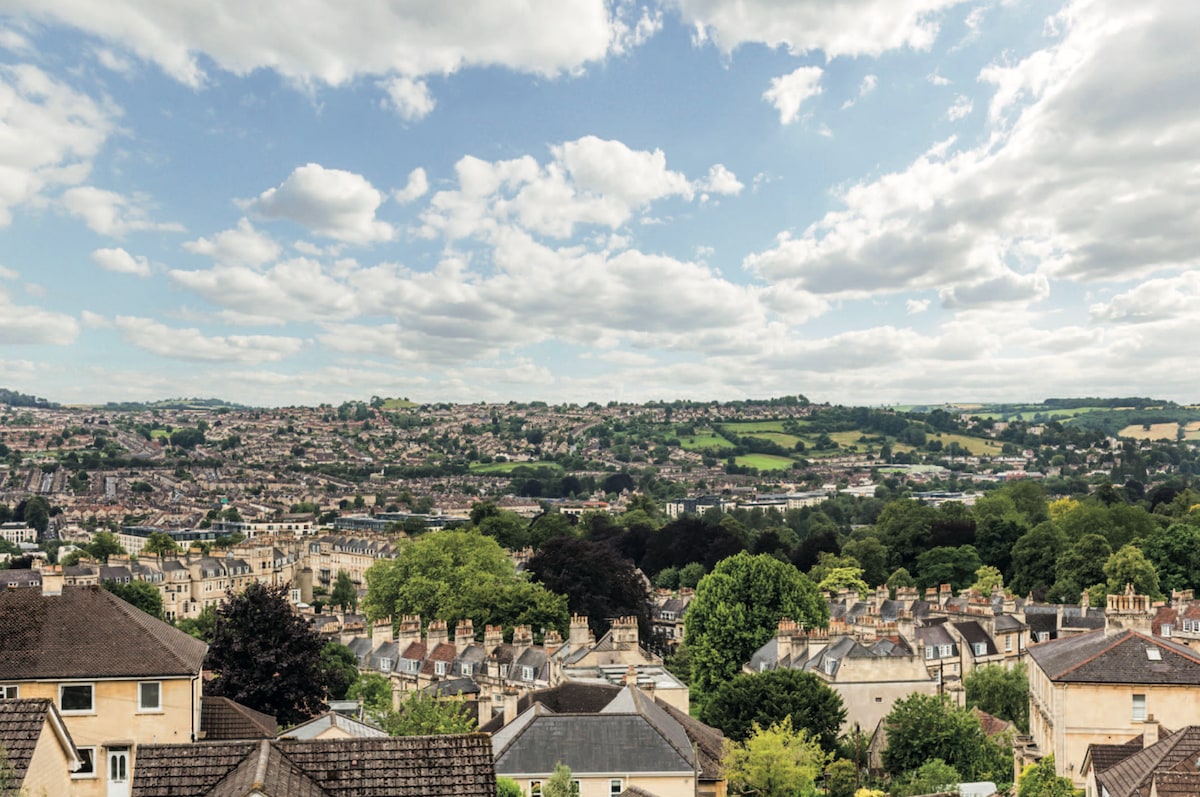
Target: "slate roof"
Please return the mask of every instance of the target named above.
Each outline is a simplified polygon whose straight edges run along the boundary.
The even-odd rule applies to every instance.
[[[275,717],[259,712],[225,697],[209,696],[201,696],[201,732],[207,741],[222,741],[268,739],[275,737],[278,732],[278,725]]]
[[[955,629],[959,632],[967,643],[970,651],[974,655],[974,645],[979,644],[984,645],[984,656],[995,655],[998,651],[990,635],[975,621],[953,623]]]
[[[1027,626],[1012,616],[1005,614],[998,614],[994,620],[994,626],[997,632],[1012,631],[1019,631]]]
[[[385,738],[389,735],[383,730],[373,725],[332,711],[328,711],[300,724],[290,728],[278,735],[280,739],[314,739],[322,733],[334,727],[354,737],[365,738]]]
[[[694,772],[695,757],[687,733],[664,710],[635,688],[626,687],[598,714],[556,714],[539,702],[492,737],[496,771],[500,774],[549,774],[560,761],[578,772],[673,772],[683,774]]]
[[[78,587],[65,586],[61,595],[44,596],[40,590],[20,589],[0,591],[0,673],[10,680],[71,678],[195,676],[200,670],[208,645],[139,610],[98,586]]]
[[[496,791],[489,738],[481,733],[467,735],[324,740],[284,740],[243,743],[203,743],[188,745],[140,745],[132,789],[132,797],[244,797],[256,785],[269,795],[302,797],[495,797]]]
[[[15,587],[40,587],[41,583],[41,575],[40,571],[30,569],[28,570],[20,569],[22,570],[5,570],[0,576],[0,588]]]
[[[1135,753],[1096,775],[1097,784],[1107,790],[1111,797],[1146,797],[1150,792],[1150,785],[1169,770],[1182,774],[1197,775],[1196,760],[1200,752],[1200,726],[1188,726],[1150,746]],[[1167,779],[1175,784],[1186,779]],[[1194,790],[1182,793],[1193,795],[1199,793]]]
[[[1143,736],[1139,735],[1125,744],[1090,744],[1086,757],[1090,757],[1091,767],[1098,775],[1142,750],[1144,746]]]
[[[13,781],[12,785],[19,789],[26,775],[40,737],[48,718],[53,722],[56,718],[52,701],[46,698],[0,700],[0,747],[4,750]],[[69,750],[68,759],[75,754],[69,733],[59,718],[56,725]]]
[[[1188,648],[1163,639],[1129,630],[1107,637],[1102,630],[1029,646],[1028,653],[1053,682],[1135,684],[1177,684],[1200,685],[1200,657]],[[1146,650],[1155,648],[1160,651],[1161,660],[1150,660]]]
[[[420,689],[422,693],[438,696],[475,695],[480,693],[480,688],[473,678],[466,677],[442,678]]]

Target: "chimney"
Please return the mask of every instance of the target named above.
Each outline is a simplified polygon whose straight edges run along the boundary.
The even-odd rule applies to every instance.
[[[65,581],[61,566],[55,566],[48,567],[41,571],[42,596],[61,596],[63,591]]]
[[[902,610],[897,614],[896,627],[898,635],[906,641],[910,643],[915,643],[915,620],[910,611]]]
[[[1160,726],[1153,714],[1149,714],[1143,724],[1143,747],[1147,748],[1157,743],[1160,737]]]
[[[623,684],[626,686],[631,686],[636,687],[637,683],[637,671],[634,665],[630,664],[627,669],[623,679]]]
[[[504,688],[502,696],[504,723],[506,725],[513,721],[517,717],[518,703],[518,693],[515,687],[508,686]]]
[[[477,700],[477,709],[478,713],[477,724],[480,728],[490,721],[493,717],[493,713],[491,693],[486,691],[481,691]]]
[[[372,627],[371,634],[372,647],[395,641],[394,629],[392,619],[390,616],[375,621]]]
[[[777,629],[776,643],[777,649],[777,660],[781,662],[792,657],[792,648],[793,638],[797,631],[797,624],[788,618],[782,618],[779,622]]]
[[[588,646],[590,643],[590,634],[587,616],[577,615],[572,615],[570,623],[568,641],[572,648],[579,648]]]
[[[421,632],[421,621],[419,615],[403,615],[397,636],[397,642],[399,642],[401,651],[405,650],[410,644],[420,642]]]
[[[556,630],[552,629],[544,633],[544,638],[543,647],[548,655],[553,655],[563,644],[563,640],[561,634]]]
[[[516,647],[523,648],[532,646],[533,640],[531,626],[527,625],[516,625],[513,630],[512,644]]]
[[[503,635],[502,626],[496,625],[497,626],[485,625],[484,641],[484,645],[488,650],[489,654],[495,648],[503,644]]]
[[[615,644],[628,646],[635,649],[638,645],[638,633],[637,618],[633,616],[615,618],[610,631],[612,640]]]
[[[458,622],[455,627],[455,632],[454,636],[457,653],[461,655],[474,641],[473,621],[469,619],[465,619]]]
[[[428,625],[426,638],[428,646],[431,650],[438,645],[448,642],[448,632],[447,623],[443,620],[433,620]]]

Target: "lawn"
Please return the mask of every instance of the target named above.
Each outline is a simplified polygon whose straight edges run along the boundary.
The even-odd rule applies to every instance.
[[[761,471],[788,470],[795,464],[793,460],[789,458],[765,454],[750,454],[743,456],[736,457],[735,461],[737,465],[753,467]]]
[[[471,464],[469,469],[472,473],[485,474],[508,474],[519,468],[548,468],[561,469],[560,464],[553,462],[535,462],[500,462],[483,464],[479,463]]]
[[[1141,424],[1136,424],[1125,427],[1118,432],[1118,436],[1142,440],[1176,440],[1179,424],[1174,422],[1151,424],[1148,430]],[[1185,426],[1185,439],[1197,439],[1195,436],[1188,436],[1189,431],[1194,435],[1200,427],[1195,421]]]
[[[420,405],[404,399],[398,399],[390,398],[383,401],[382,408],[384,410],[392,410],[411,409]]]
[[[777,444],[787,449],[793,449],[796,442],[803,438],[788,434],[777,432],[757,432],[743,435],[745,437],[750,437],[769,441]]]
[[[957,434],[939,433],[935,438],[942,441],[944,447],[956,442],[973,455],[980,456],[992,456],[1002,454],[1002,444],[992,440]]]
[[[772,420],[768,421],[757,421],[735,422],[724,424],[731,432],[740,435],[750,434],[758,432],[782,432],[784,421],[780,420]]]
[[[152,439],[169,438],[170,433],[165,429],[152,429],[150,433]]]
[[[685,436],[680,438],[680,444],[683,449],[688,450],[697,450],[727,448],[732,448],[733,444],[728,440],[722,436],[710,431],[691,436]]]

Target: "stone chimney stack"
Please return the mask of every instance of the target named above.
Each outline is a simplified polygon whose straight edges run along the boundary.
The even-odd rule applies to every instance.
[[[41,587],[43,596],[61,596],[63,591],[65,580],[61,566],[54,565],[46,568],[41,571]]]
[[[782,662],[786,659],[790,659],[792,655],[793,641],[794,636],[798,633],[798,627],[795,621],[788,618],[782,618],[779,622],[777,629],[776,643],[777,647],[777,659]]]
[[[577,615],[572,615],[570,622],[568,641],[572,648],[579,648],[588,646],[591,642],[590,633],[587,616]]]
[[[627,645],[632,648],[638,647],[638,631],[637,618],[633,616],[615,618],[611,627],[612,640],[615,644],[622,645]]]
[[[563,644],[563,640],[561,635],[557,630],[551,629],[545,633],[544,638],[543,647],[548,655],[553,655]]]
[[[637,683],[637,671],[634,665],[630,664],[627,669],[623,679],[624,686],[631,686],[636,687]]]
[[[516,688],[509,686],[504,688],[502,695],[504,722],[505,725],[509,724],[516,718],[518,709],[518,692]]]
[[[488,649],[489,653],[495,648],[503,644],[503,635],[502,626],[485,625],[484,642],[484,646]]]
[[[448,632],[447,623],[443,620],[432,620],[428,625],[426,637],[427,643],[430,649],[440,644],[448,643]]]
[[[1147,748],[1157,743],[1160,737],[1160,724],[1155,718],[1153,714],[1149,714],[1143,724],[1143,747]]]
[[[532,646],[533,642],[533,637],[530,625],[516,625],[513,630],[512,644],[516,647],[523,648]]]
[[[419,615],[404,615],[399,626],[399,631],[397,635],[397,640],[400,644],[401,653],[409,644],[420,642],[421,634],[421,620]]]
[[[460,656],[474,641],[473,621],[469,619],[465,619],[460,621],[456,624],[454,638],[457,652]]]
[[[372,646],[376,647],[381,644],[395,641],[394,628],[391,616],[374,621],[371,632],[371,638]]]

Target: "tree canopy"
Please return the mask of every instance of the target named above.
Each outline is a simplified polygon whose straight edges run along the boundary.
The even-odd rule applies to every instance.
[[[828,623],[828,606],[812,581],[793,566],[765,554],[753,555],[743,552],[719,562],[712,572],[701,579],[685,619],[685,640],[691,654],[692,677],[691,684],[703,703],[719,684],[733,677],[756,649],[775,634],[780,618],[790,618],[809,627],[825,627]]]
[[[753,674],[741,673],[717,686],[701,711],[702,721],[722,730],[728,738],[738,742],[746,739],[754,725],[768,727],[789,716],[795,729],[807,731],[827,752],[833,752],[836,748],[841,725],[847,715],[841,697],[815,674],[791,669],[783,669]]]
[[[1020,663],[1010,669],[998,664],[977,668],[964,678],[967,707],[976,707],[992,715],[1013,723],[1023,733],[1027,733],[1029,726],[1029,694],[1028,677],[1025,665]]]
[[[762,797],[809,797],[816,794],[815,782],[824,770],[828,757],[817,740],[810,737],[805,731],[793,729],[790,719],[786,718],[766,728],[754,724],[745,741],[729,743],[724,761],[725,773],[731,794],[753,794]]]
[[[327,690],[321,655],[324,644],[318,634],[305,622],[294,614],[287,600],[288,585],[269,586],[253,581],[241,594],[229,594],[217,610],[214,630],[205,665],[215,676],[204,685],[207,694],[227,697],[251,708],[275,716],[280,725],[289,726],[323,711]]]
[[[940,759],[954,768],[960,775],[970,780],[992,780],[996,782],[1011,782],[1011,750],[987,737],[976,714],[970,709],[957,707],[945,696],[915,693],[896,702],[884,720],[889,742],[883,753],[883,767],[894,776],[916,770],[923,764],[934,759]]]
[[[440,699],[420,691],[410,692],[397,711],[389,710],[376,714],[375,719],[390,736],[410,736],[472,733],[476,726],[476,720],[468,702],[452,699]]]
[[[638,619],[640,638],[644,644],[649,642],[651,629],[648,610],[648,591],[642,577],[631,562],[620,555],[609,545],[579,538],[563,536],[548,540],[528,563],[527,570],[531,576],[553,592],[566,596],[570,612],[588,617],[591,630],[599,637],[608,630],[611,618],[633,616]]]
[[[162,596],[158,588],[152,584],[141,580],[133,580],[128,583],[121,583],[114,580],[105,580],[102,585],[104,589],[146,613],[158,619],[162,619],[163,613],[163,605]]]

